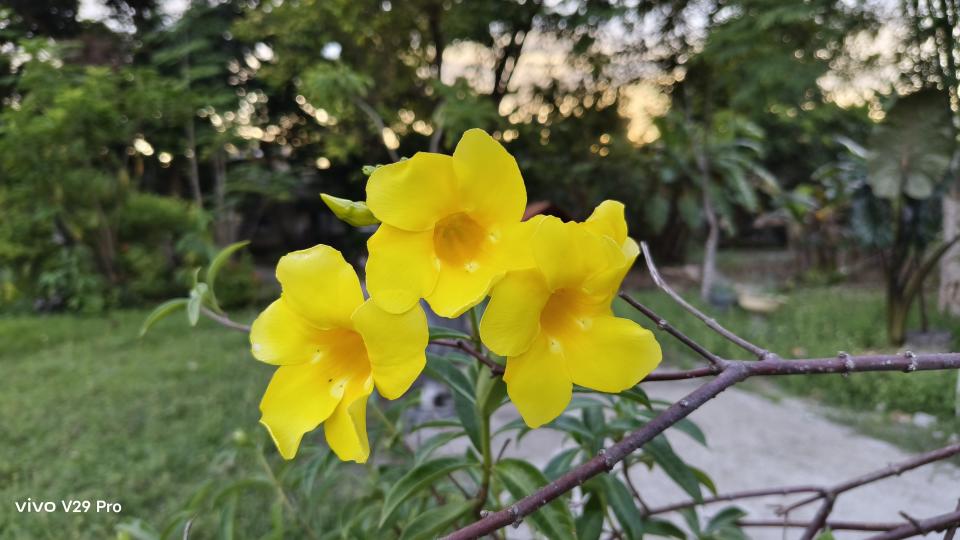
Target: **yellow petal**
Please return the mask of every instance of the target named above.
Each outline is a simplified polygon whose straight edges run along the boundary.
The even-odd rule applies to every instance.
[[[366,189],[368,207],[381,222],[409,231],[423,231],[431,229],[437,220],[456,211],[460,207],[456,191],[457,186],[452,157],[444,155],[420,152],[409,159],[377,168],[369,178]]]
[[[586,220],[585,224],[588,229],[595,233],[607,236],[614,240],[617,245],[622,245],[627,236],[627,225],[625,219],[625,207],[620,201],[606,200],[599,204],[594,210],[590,217]]]
[[[430,293],[435,287],[439,272],[433,248],[433,235],[432,231],[418,232],[408,232],[383,223],[368,241],[369,256],[366,265],[366,285],[371,296],[380,307],[391,313],[403,313],[410,310],[420,299]]]
[[[633,239],[627,237],[619,249],[609,237],[603,236],[598,246],[600,250],[595,252],[591,260],[592,266],[588,277],[583,284],[584,290],[592,295],[601,296],[612,299],[617,293],[623,280],[639,254],[639,247]]]
[[[496,141],[481,129],[472,129],[464,133],[453,154],[453,165],[459,185],[459,192],[466,210],[486,224],[519,222],[526,206],[526,191],[520,171],[514,158]]]
[[[373,389],[372,377],[368,376],[364,378],[357,377],[350,380],[342,399],[337,407],[324,424],[325,435],[329,446],[341,460],[362,463],[366,462],[370,452],[366,428],[366,411],[367,401]]]
[[[543,274],[550,290],[577,286],[588,276],[587,259],[584,251],[587,247],[589,233],[584,230],[581,225],[571,222],[565,223],[554,217],[546,217],[541,222],[532,238],[532,254],[537,266]]]
[[[253,322],[249,336],[253,355],[256,359],[270,364],[279,365],[304,363],[312,359],[317,351],[318,330],[310,326],[304,318],[291,309],[283,299],[278,299],[269,305]]]
[[[441,317],[452,318],[457,317],[482,301],[492,286],[504,275],[504,271],[485,260],[472,262],[469,269],[459,266],[441,265],[438,281],[434,289],[426,298],[432,310]]]
[[[345,389],[345,381],[342,377],[334,378],[330,372],[330,366],[325,364],[307,363],[279,367],[275,372],[265,392],[260,405],[262,415],[260,421],[268,430],[282,456],[286,459],[291,459],[295,456],[301,440],[304,434],[314,429],[331,415],[340,401]]]
[[[371,367],[373,379],[380,394],[389,399],[396,399],[406,392],[422,371],[426,362],[425,351],[429,338],[426,316],[419,304],[402,314],[390,314],[369,300],[353,313],[354,326],[363,338]]]
[[[536,265],[531,249],[533,236],[540,224],[548,216],[542,215],[536,215],[523,222],[507,224],[494,230],[494,235],[500,239],[494,250],[495,255],[500,265],[506,270],[518,270],[532,268]]]
[[[490,292],[490,301],[485,310],[480,325],[480,334],[483,341],[493,352],[503,356],[514,356],[527,351],[540,331],[540,314],[550,295],[541,273],[534,269],[509,272]]]
[[[613,393],[620,392],[637,384],[661,362],[661,348],[652,333],[633,321],[610,316],[600,316],[588,320],[584,328],[568,332],[560,337],[569,373],[574,383],[594,390]]]
[[[332,247],[324,245],[318,245],[311,248],[290,253],[281,258],[277,266],[276,275],[283,289],[282,297],[292,309],[305,318],[313,325],[319,328],[349,327],[350,314],[364,301],[358,278],[355,271],[344,259],[341,253]]]
[[[539,335],[528,351],[520,355],[508,358],[504,375],[509,397],[528,426],[532,428],[536,428],[557,418],[569,403],[572,395],[572,384],[559,348],[551,347],[547,336]]]

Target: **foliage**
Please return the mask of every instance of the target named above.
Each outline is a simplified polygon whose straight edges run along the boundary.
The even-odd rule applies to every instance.
[[[934,90],[925,90],[899,99],[894,107],[889,110],[883,122],[876,127],[869,142],[870,153],[867,161],[868,181],[875,195],[887,199],[897,199],[904,196],[917,200],[928,199],[943,181],[951,161],[955,135],[948,95]]]

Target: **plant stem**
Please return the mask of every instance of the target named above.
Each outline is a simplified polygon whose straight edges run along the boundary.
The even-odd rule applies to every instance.
[[[480,436],[481,440],[482,466],[482,472],[480,488],[477,494],[477,500],[475,512],[478,518],[482,517],[481,513],[485,504],[489,494],[493,465],[493,461],[491,443],[491,419],[489,414],[486,414],[478,408],[478,412],[481,417],[481,431]]]
[[[475,306],[469,310],[471,326],[471,335],[476,349],[482,353],[483,349],[483,345],[480,336],[480,326],[478,310],[476,306]]]

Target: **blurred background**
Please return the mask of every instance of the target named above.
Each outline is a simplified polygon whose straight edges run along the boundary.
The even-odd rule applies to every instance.
[[[0,534],[58,538],[113,532],[119,517],[12,516],[7,500],[75,495],[121,499],[127,528],[159,524],[189,501],[204,479],[231,469],[221,449],[262,434],[255,428],[257,400],[270,371],[247,357],[244,337],[206,322],[186,335],[182,321],[165,322],[140,342],[135,332],[150,306],[188,290],[192,274],[223,246],[248,238],[252,244],[232,260],[217,283],[218,298],[236,319],[247,321],[277,290],[271,274],[279,255],[319,243],[334,245],[358,264],[368,232],[344,225],[320,202],[320,192],[362,201],[366,165],[386,164],[419,151],[452,152],[463,130],[480,126],[516,156],[527,184],[530,211],[581,220],[604,198],[624,201],[632,237],[647,241],[668,279],[751,338],[789,357],[881,350],[956,350],[960,309],[960,197],[957,127],[960,116],[960,4],[955,0],[652,0],[4,0],[0,5],[0,367],[4,386],[0,401]],[[956,374],[900,377],[877,374],[813,381],[792,378],[776,388],[835,405],[843,423],[909,447],[958,436]],[[640,263],[628,282],[644,300],[687,325],[694,325],[651,290]]]

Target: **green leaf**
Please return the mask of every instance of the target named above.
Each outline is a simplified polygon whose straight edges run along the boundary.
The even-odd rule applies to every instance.
[[[462,501],[445,504],[439,507],[430,509],[418,515],[409,525],[405,527],[401,536],[401,540],[430,540],[438,537],[460,518],[470,512],[475,507],[475,501]]]
[[[604,502],[597,490],[589,493],[589,497],[583,508],[581,515],[576,518],[576,532],[578,540],[599,540],[603,531],[603,525],[606,511]]]
[[[214,290],[216,279],[221,269],[230,257],[232,255],[249,244],[249,240],[234,243],[227,246],[221,250],[215,255],[207,269],[205,275],[205,281],[210,291]]]
[[[475,403],[474,390],[473,385],[463,371],[454,363],[446,358],[428,354],[427,363],[425,370],[427,374],[435,379],[448,385],[455,395],[459,394],[469,402],[471,406]]]
[[[190,291],[190,296],[187,302],[186,310],[189,324],[192,326],[196,326],[199,320],[200,312],[201,307],[208,290],[206,283],[200,282]]]
[[[603,487],[607,497],[607,502],[612,509],[625,535],[631,540],[638,540],[642,537],[643,527],[641,516],[637,508],[632,495],[627,488],[618,478],[609,475],[602,477]]]
[[[702,431],[696,424],[687,418],[683,418],[672,426],[671,427],[689,436],[706,448],[708,446],[705,434]],[[661,413],[658,411],[641,411],[639,415],[651,420]]]
[[[385,497],[379,521],[380,528],[389,520],[400,505],[421,490],[429,486],[437,479],[469,465],[460,457],[451,456],[439,458],[425,462],[413,468],[397,481],[387,493]]]
[[[494,470],[497,477],[504,485],[513,497],[517,499],[527,496],[546,485],[548,481],[541,471],[528,462],[515,459],[504,459],[496,463]],[[552,540],[575,539],[576,533],[573,516],[561,498],[550,502],[532,514],[527,518],[534,527],[548,538]]]
[[[324,203],[327,205],[337,218],[355,227],[359,227],[379,224],[380,222],[373,214],[364,201],[352,201],[348,199],[335,197],[328,194],[322,193],[321,197]]]
[[[145,319],[139,331],[139,337],[143,337],[149,330],[154,325],[161,320],[176,311],[186,306],[189,301],[185,298],[177,298],[166,301],[155,308]]]
[[[218,537],[222,540],[232,540],[234,537],[234,528],[236,517],[236,512],[238,497],[235,492],[228,499],[221,511],[219,531]]]
[[[672,479],[697,502],[702,502],[702,495],[698,478],[688,465],[687,466],[673,450],[666,438],[661,435],[652,440],[643,447],[644,452],[652,457],[668,476]]]
[[[816,540],[834,540],[834,536],[829,528],[825,528],[817,537]]]
[[[640,404],[649,409],[653,407],[646,393],[642,389],[635,387],[620,393],[619,395],[625,398]]]
[[[469,341],[473,339],[471,336],[461,331],[454,329],[445,327],[429,326],[429,340],[433,341],[438,339],[459,340]]]
[[[438,433],[432,436],[418,445],[415,452],[414,464],[419,464],[430,458],[433,452],[458,438],[465,436],[467,434],[462,430],[456,431],[446,431]]]
[[[723,540],[747,540],[748,536],[745,534],[737,523],[740,519],[747,515],[745,511],[735,506],[731,506],[723,509],[712,517],[705,528],[705,535]]]
[[[464,430],[470,439],[473,446],[478,452],[482,452],[481,421],[477,411],[476,405],[471,398],[467,398],[459,393],[454,393],[453,397],[454,401],[454,410]]]
[[[500,406],[506,396],[506,386],[501,377],[494,377],[488,368],[484,367],[480,371],[478,375],[476,392],[478,413],[484,418],[488,417],[494,413]]]
[[[562,451],[555,455],[548,463],[544,469],[544,474],[548,479],[552,481],[568,471],[571,467],[574,460],[580,451],[580,448],[572,448]]]
[[[648,535],[663,537],[671,537],[686,540],[685,532],[670,521],[655,519],[644,519],[643,522],[644,533]]]
[[[707,488],[713,495],[717,495],[718,493],[716,486],[712,479],[706,472],[699,468],[687,465],[697,478],[701,485]]]
[[[884,121],[875,126],[868,145],[870,150],[867,160],[868,182],[876,197],[892,199],[905,195],[915,199],[926,199],[932,195],[936,186],[942,183],[952,157],[954,133],[948,96],[945,92],[934,90],[923,90],[900,98],[886,114]]]

